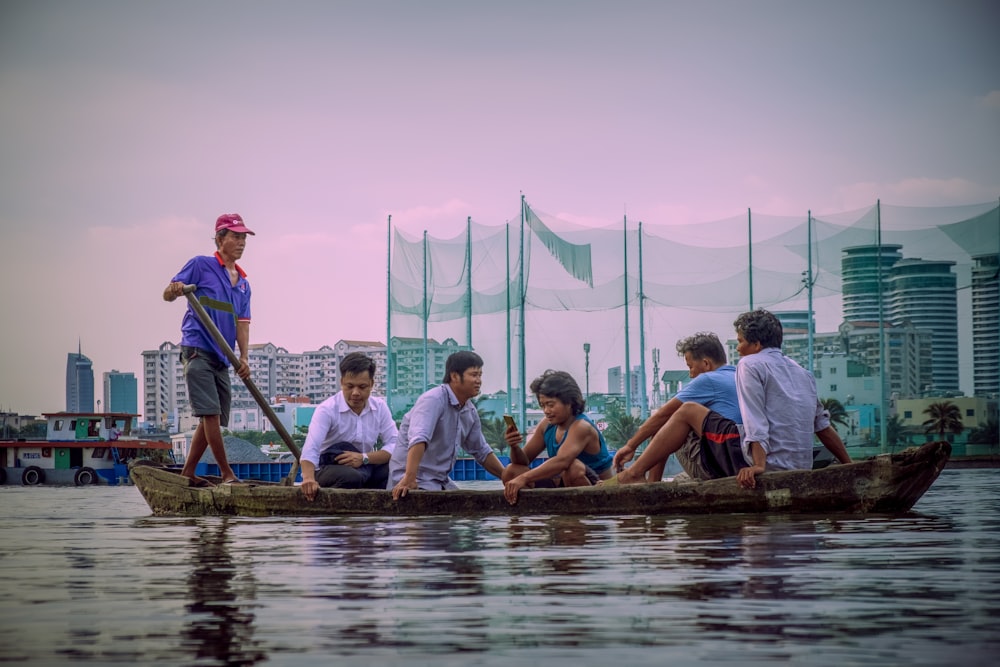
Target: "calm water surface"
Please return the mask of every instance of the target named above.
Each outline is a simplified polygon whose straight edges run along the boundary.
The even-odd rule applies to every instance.
[[[1000,470],[947,470],[910,514],[892,517],[726,517],[317,519],[155,518],[132,487],[50,488],[0,487],[0,662],[42,664],[273,665],[681,665],[692,664],[897,665],[1000,664]]]

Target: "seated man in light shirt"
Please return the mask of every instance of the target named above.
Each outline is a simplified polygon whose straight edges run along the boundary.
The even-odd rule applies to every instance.
[[[726,364],[726,352],[715,333],[701,332],[677,342],[677,350],[684,358],[692,380],[674,397],[649,418],[614,456],[614,464],[620,472],[605,484],[629,484],[659,481],[668,457],[673,453],[691,478],[702,481],[736,475],[739,469],[748,465],[741,448],[741,419],[735,381],[736,367]],[[623,464],[632,459],[639,443],[651,437],[650,443],[638,460],[628,469]]]
[[[302,492],[311,502],[320,487],[385,489],[388,475],[388,462],[397,444],[398,432],[389,407],[383,398],[371,396],[376,369],[374,359],[356,351],[345,356],[340,363],[341,390],[318,406],[312,417],[300,459],[302,474]],[[382,444],[380,449],[375,448],[380,439]]]
[[[459,351],[447,357],[443,383],[422,394],[404,418],[400,427],[399,442],[390,460],[389,480],[386,488],[391,490],[395,500],[404,497],[411,490],[453,490],[459,488],[449,476],[460,448],[475,458],[485,469],[498,478],[502,477],[504,468],[483,436],[478,410],[471,400],[481,389],[483,359],[472,351]]]
[[[843,442],[831,424],[828,413],[819,401],[814,376],[781,352],[783,329],[777,317],[762,308],[739,315],[734,324],[740,357],[736,371],[736,388],[744,429],[743,445],[744,455],[750,465],[739,470],[736,478],[742,487],[755,488],[757,474],[773,470],[812,469],[814,434],[839,462],[847,464],[851,461]]]

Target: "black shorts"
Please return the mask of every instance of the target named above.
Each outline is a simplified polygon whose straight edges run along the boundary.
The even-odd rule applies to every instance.
[[[214,354],[200,348],[183,346],[181,353],[189,401],[194,417],[219,415],[222,428],[228,426],[231,398],[231,389],[228,364],[218,360]]]
[[[715,412],[710,410],[702,425],[701,450],[701,464],[705,471],[714,479],[734,476],[743,468],[748,466],[743,454],[741,433],[736,423],[729,419]]]

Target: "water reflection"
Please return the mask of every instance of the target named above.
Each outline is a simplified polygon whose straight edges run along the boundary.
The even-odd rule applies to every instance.
[[[165,667],[199,664],[349,665],[474,665],[544,664],[550,667],[608,662],[621,665],[704,664],[944,664],[993,665],[1000,649],[996,626],[1000,611],[1000,477],[995,470],[946,472],[914,512],[899,516],[481,517],[220,519],[150,517],[145,505],[127,511],[134,489],[0,489],[0,664],[155,664]]]
[[[199,524],[197,532],[191,539],[191,572],[187,579],[189,601],[186,607],[190,619],[182,633],[182,648],[201,665],[210,660],[217,664],[234,665],[252,665],[267,658],[254,639],[254,614],[249,611],[251,601],[255,599],[256,584],[249,561],[238,567],[231,554],[230,521],[223,517],[213,524],[211,519]]]
[[[513,574],[520,572],[530,576],[541,576],[547,574],[565,576],[586,576],[594,569],[595,551],[586,549],[589,545],[594,546],[609,539],[607,522],[573,516],[552,516],[539,518],[525,517],[511,517],[506,528],[508,543],[504,547],[511,550],[508,564]],[[541,585],[542,589],[552,591],[561,587],[557,579]]]
[[[363,519],[332,520],[310,527],[306,545],[312,597],[322,600],[326,608],[313,633],[318,644],[345,657],[377,647],[382,651],[405,652],[432,645],[435,653],[462,652],[464,646],[484,644],[490,621],[480,613],[459,614],[462,621],[444,627],[433,627],[431,620],[464,608],[469,600],[488,596],[487,585],[488,578],[482,554],[484,537],[476,522],[438,517],[416,519],[391,520]]]

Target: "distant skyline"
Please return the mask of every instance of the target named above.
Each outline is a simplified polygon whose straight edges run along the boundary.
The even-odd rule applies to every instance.
[[[0,296],[4,329],[0,352],[0,409],[33,415],[63,409],[66,355],[81,346],[98,376],[113,369],[143,377],[141,351],[178,339],[183,303],[163,303],[161,290],[189,257],[213,252],[212,223],[220,213],[240,212],[254,232],[243,260],[254,292],[251,343],[273,342],[297,353],[346,339],[385,340],[386,217],[411,233],[458,234],[466,218],[497,226],[516,215],[521,192],[538,208],[580,225],[607,225],[628,216],[658,224],[713,221],[753,210],[777,216],[846,211],[872,205],[945,206],[996,201],[1000,195],[1000,53],[995,2],[853,1],[830,3],[788,1],[624,2],[300,2],[233,1],[152,3],[11,0],[0,6]],[[663,370],[683,367],[670,340],[657,340]],[[484,389],[503,388],[499,369]],[[696,317],[677,326],[704,328]]]
[[[70,412],[89,412],[94,410],[95,390],[95,381],[91,360],[85,355],[78,351],[67,355],[65,382],[65,400],[63,410]]]

